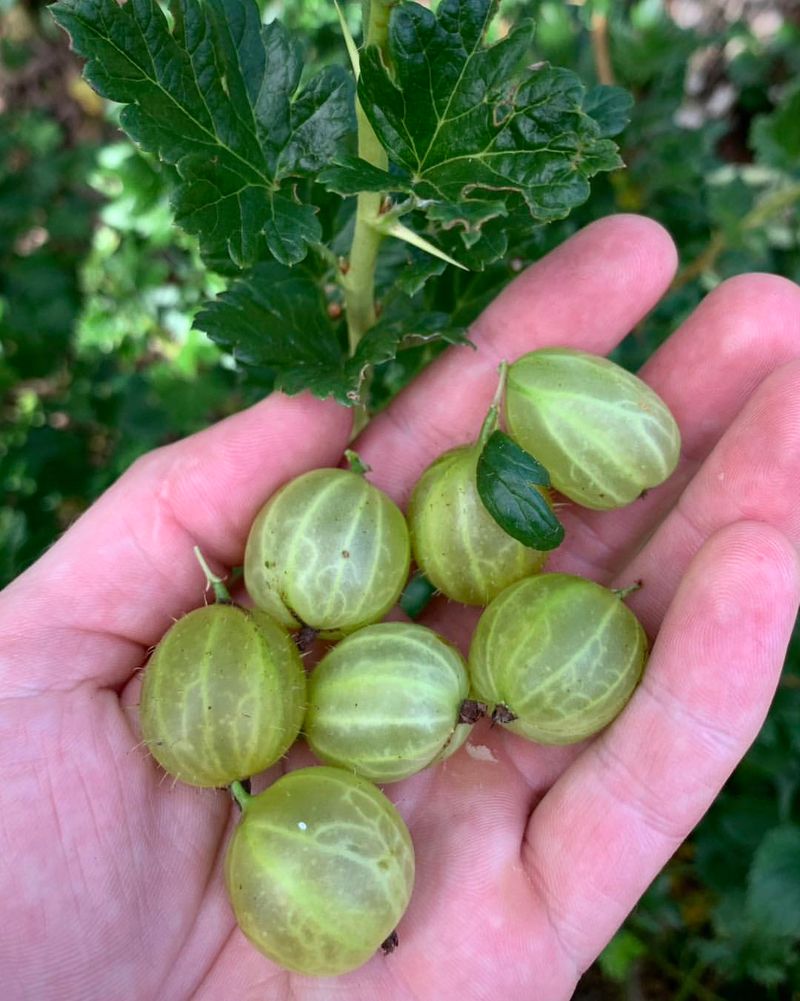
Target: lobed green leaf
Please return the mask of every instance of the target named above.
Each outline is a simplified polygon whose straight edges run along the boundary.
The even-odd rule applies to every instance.
[[[328,304],[317,277],[306,267],[290,269],[274,261],[259,264],[203,309],[195,319],[195,326],[246,367],[269,371],[274,377],[274,385],[291,395],[307,389],[320,398],[332,397],[349,407],[360,401],[365,377],[369,367],[392,360],[401,348],[433,340],[462,343],[466,340],[461,329],[452,327],[446,313],[419,311],[407,296],[400,294],[391,299],[379,322],[362,338],[352,356],[347,355],[336,325],[328,315]]]
[[[392,70],[385,65],[377,47],[362,54],[358,93],[362,106],[396,168],[402,171],[418,201],[449,206],[450,213],[480,214],[487,199],[507,210],[521,201],[534,221],[543,222],[561,218],[589,196],[588,178],[599,171],[621,166],[615,144],[605,137],[620,125],[622,99],[608,95],[592,103],[600,112],[600,124],[584,108],[585,89],[572,72],[547,66],[527,67],[534,27],[525,21],[497,43],[486,46],[486,32],[498,6],[494,0],[443,0],[435,14],[418,4],[397,6],[391,18],[389,45]]]
[[[306,248],[320,239],[320,230],[310,206],[300,206],[293,198],[291,178],[314,176],[326,163],[347,152],[355,127],[352,78],[341,67],[326,67],[301,86],[303,62],[299,48],[279,21],[263,26],[256,0],[179,0],[173,5],[174,21],[172,28],[156,0],[131,0],[122,6],[114,0],[61,0],[50,8],[57,22],[70,33],[74,50],[87,59],[85,78],[102,96],[125,105],[120,118],[122,126],[141,147],[176,165],[181,179],[173,200],[177,221],[188,231],[199,236],[205,258],[243,269],[269,252],[284,264],[295,264],[305,256]]]

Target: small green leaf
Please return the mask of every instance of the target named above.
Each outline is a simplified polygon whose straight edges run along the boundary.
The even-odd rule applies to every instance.
[[[332,397],[343,405],[352,406],[360,401],[365,378],[371,367],[392,360],[399,350],[412,344],[436,340],[462,343],[464,339],[463,330],[451,328],[448,314],[419,311],[406,296],[397,295],[397,307],[387,309],[379,321],[360,341],[352,357],[347,356],[337,329],[327,313],[327,302],[316,276],[304,267],[289,268],[273,262],[259,264],[203,309],[194,324],[244,366],[271,373],[276,387],[291,395],[307,389],[320,398]]]
[[[633,105],[633,98],[631,94],[621,87],[602,85],[598,85],[586,93],[582,109],[595,120],[599,128],[599,136],[603,138],[610,138],[619,134],[629,122]]]
[[[398,289],[411,298],[419,292],[430,278],[437,277],[442,274],[447,266],[446,262],[428,255],[425,256],[408,264],[398,273],[394,283],[394,288]]]
[[[431,221],[439,223],[445,230],[457,228],[461,230],[461,237],[467,249],[472,246],[481,238],[482,227],[490,220],[508,216],[507,206],[501,201],[466,200],[458,204],[438,203],[431,205],[426,214]]]
[[[495,430],[489,438],[478,461],[477,472],[477,486],[480,497],[490,514],[507,533],[525,545],[540,551],[548,551],[560,545],[564,537],[564,530],[541,491],[536,487],[549,487],[550,479],[547,470],[503,432]]]
[[[747,899],[748,911],[762,929],[772,935],[800,938],[800,826],[787,824],[773,829],[765,837],[757,849],[748,878]]]
[[[347,391],[352,387],[344,380],[342,352],[326,308],[326,302],[318,284],[310,273],[301,268],[290,269],[275,263],[264,263],[258,265],[200,312],[194,324],[244,366],[271,370],[275,375],[275,384],[291,395],[307,388],[320,397],[331,395],[347,403]]]
[[[383,170],[357,157],[343,157],[320,172],[317,179],[327,190],[345,196],[352,196],[366,191],[385,192],[406,191],[410,190],[409,182],[401,177]]]
[[[420,617],[436,593],[436,588],[420,571],[412,576],[398,602],[401,608],[410,619],[414,620]]]
[[[795,83],[785,93],[781,101],[771,113],[757,116],[751,130],[750,143],[760,162],[775,169],[792,174],[800,173],[800,83]]]
[[[388,298],[378,321],[366,336],[382,337],[387,335],[400,349],[439,340],[454,344],[471,344],[463,327],[453,325],[450,315],[442,311],[427,311],[420,307],[419,303],[403,294],[397,294]]]
[[[290,266],[299,263],[305,258],[308,246],[318,243],[322,240],[322,229],[313,206],[303,204],[293,199],[277,196],[271,201],[271,215],[265,223],[264,232],[270,252],[280,263]]]

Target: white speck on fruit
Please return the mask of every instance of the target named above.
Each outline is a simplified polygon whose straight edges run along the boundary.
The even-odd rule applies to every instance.
[[[305,830],[307,829],[307,825],[305,822],[301,821],[297,825],[300,830]]]

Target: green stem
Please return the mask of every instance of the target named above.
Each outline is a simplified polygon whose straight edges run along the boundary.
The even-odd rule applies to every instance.
[[[800,181],[776,191],[760,200],[742,219],[741,228],[745,230],[759,228],[773,216],[790,207],[800,200]]]
[[[769,221],[774,216],[791,207],[800,200],[800,183],[795,183],[773,192],[759,200],[741,220],[738,229],[740,233],[759,228]],[[720,255],[727,249],[728,239],[720,230],[712,234],[706,247],[694,260],[690,262],[678,273],[671,286],[673,291],[683,287],[714,267]]]
[[[212,572],[199,547],[195,545],[194,550],[195,556],[205,575],[207,583],[207,588],[211,587],[214,591],[216,602],[220,604],[232,604],[232,599],[230,594],[222,579]]]
[[[363,475],[371,471],[371,467],[362,461],[358,453],[350,449],[346,449],[344,454],[351,471],[359,475]]]
[[[347,270],[341,281],[345,296],[350,351],[351,355],[367,331],[375,324],[377,318],[374,295],[375,274],[378,254],[384,235],[377,228],[384,196],[379,192],[363,192],[358,195],[355,226]],[[365,0],[364,7],[365,28],[364,33],[366,45],[377,45],[383,53],[387,52],[389,17],[393,3],[386,0]],[[360,103],[356,100],[359,157],[382,170],[388,170],[388,156],[373,129]]]
[[[250,801],[254,798],[244,787],[240,781],[234,781],[230,786],[230,791],[233,798],[243,813],[245,812]]]
[[[499,375],[498,384],[492,402],[482,426],[478,441],[478,447],[481,452],[488,440],[497,428],[499,421],[499,416],[507,379],[508,363],[504,360],[498,368]]]

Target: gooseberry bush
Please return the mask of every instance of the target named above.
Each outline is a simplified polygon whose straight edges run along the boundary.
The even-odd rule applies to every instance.
[[[239,606],[206,568],[219,600],[178,620],[156,646],[144,675],[139,717],[145,746],[166,772],[194,786],[229,786],[243,814],[228,847],[224,875],[239,926],[259,950],[289,970],[321,977],[345,972],[398,945],[396,931],[413,889],[414,859],[411,838],[396,808],[375,785],[406,778],[455,754],[482,715],[523,738],[556,745],[583,740],[608,725],[625,706],[645,668],[647,638],[621,594],[565,574],[541,573],[564,536],[557,505],[570,501],[598,510],[621,507],[668,478],[677,461],[681,437],[668,409],[644,384],[609,361],[551,348],[500,365],[497,394],[478,437],[441,456],[422,474],[406,515],[366,479],[369,470],[350,452],[350,468],[313,470],[278,489],[254,520],[244,557],[244,583],[254,608]],[[138,145],[174,170],[173,214],[227,288],[201,308],[194,322],[243,369],[289,394],[306,391],[357,409],[357,426],[370,419],[374,370],[417,350],[470,342],[456,301],[443,294],[434,310],[420,294],[460,272],[480,273],[504,258],[514,237],[564,218],[588,197],[591,177],[622,166],[613,137],[625,126],[630,98],[614,86],[585,87],[573,72],[530,60],[532,24],[498,24],[493,0],[441,0],[433,10],[414,2],[364,0],[360,29],[350,11],[338,10],[341,44],[349,59],[306,74],[301,44],[278,19],[264,23],[256,0],[127,0],[60,0],[51,9],[86,62],[85,78],[104,97],[121,105],[120,124]],[[454,601],[484,607],[467,660],[435,632],[413,622],[384,622],[408,583],[411,556],[434,590]],[[248,780],[280,760],[301,733],[323,765],[292,771],[254,797]],[[319,640],[329,647],[307,680],[300,656]]]

